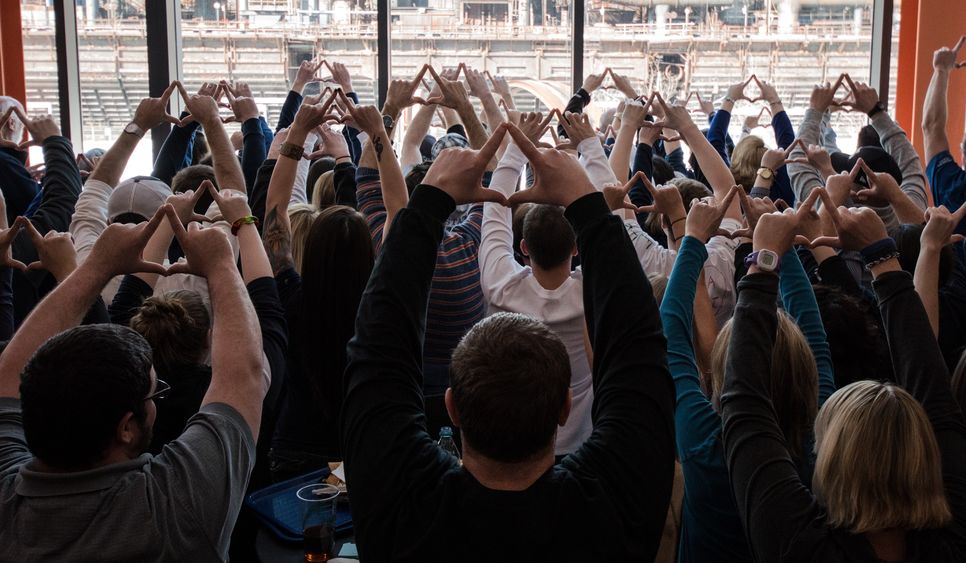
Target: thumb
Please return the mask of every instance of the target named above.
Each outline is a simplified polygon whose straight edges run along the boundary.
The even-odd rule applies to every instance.
[[[842,248],[843,245],[839,237],[823,236],[817,238],[810,242],[809,246],[814,249],[818,247],[825,246],[833,248]]]
[[[494,189],[484,188],[481,186],[477,193],[477,199],[481,202],[485,202],[496,203],[505,206],[509,205],[506,197],[500,192]]]

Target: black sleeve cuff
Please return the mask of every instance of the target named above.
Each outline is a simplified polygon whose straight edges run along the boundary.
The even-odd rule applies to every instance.
[[[427,184],[420,184],[413,192],[407,207],[411,209],[415,209],[423,212],[442,223],[443,223],[456,208],[455,202],[450,195],[438,188]]]
[[[58,150],[64,150],[73,157],[73,145],[68,138],[61,136],[51,136],[43,141],[42,146],[45,156],[49,149]]]
[[[770,299],[771,306],[775,308],[778,294],[779,284],[779,276],[773,273],[758,272],[760,273],[746,274],[737,285],[738,297],[740,302],[746,302],[750,300],[754,302],[764,301]]]
[[[582,196],[570,204],[565,211],[565,216],[570,222],[578,235],[584,227],[591,223],[604,217],[612,215],[610,210],[602,193],[595,191],[595,192]]]
[[[260,122],[259,117],[254,117],[245,121],[241,126],[241,130],[244,136],[248,136],[250,134],[261,133],[262,131]]]
[[[574,96],[578,96],[581,98],[584,108],[591,102],[591,97],[589,93],[585,90],[583,88],[579,88]]]

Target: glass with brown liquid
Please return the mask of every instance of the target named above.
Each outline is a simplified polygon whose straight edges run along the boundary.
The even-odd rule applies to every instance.
[[[326,562],[334,557],[336,508],[339,491],[337,487],[323,483],[304,486],[297,491],[297,495],[303,507],[303,534],[304,556],[306,562],[315,563]]]

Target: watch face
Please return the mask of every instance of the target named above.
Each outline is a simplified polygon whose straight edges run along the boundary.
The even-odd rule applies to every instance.
[[[778,265],[778,256],[774,253],[766,251],[760,251],[757,260],[758,266],[762,269],[768,271],[772,271],[776,269]]]
[[[387,130],[388,129],[392,128],[394,123],[393,119],[389,116],[384,114],[383,119],[384,126]]]

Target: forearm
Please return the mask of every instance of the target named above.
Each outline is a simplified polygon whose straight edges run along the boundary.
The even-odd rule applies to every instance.
[[[20,375],[27,362],[37,349],[52,337],[80,323],[110,277],[104,270],[87,260],[42,300],[22,324],[0,357],[0,397],[8,397],[19,398]]]
[[[174,175],[184,167],[186,162],[190,162],[188,151],[192,138],[197,127],[197,123],[191,123],[183,127],[173,126],[160,149],[151,175],[169,185]]]
[[[122,132],[97,164],[87,181],[98,180],[112,187],[116,187],[131,156],[141,138],[133,134]]]
[[[924,135],[924,147],[925,157],[927,161],[931,160],[935,155],[950,148],[946,134],[946,128],[948,117],[947,97],[949,77],[949,72],[943,69],[935,69],[927,90],[924,103],[922,126]]]
[[[492,132],[501,124],[506,120],[498,105],[492,95],[487,95],[480,99],[482,107],[487,120],[488,130]]]
[[[920,210],[926,210],[928,199],[926,191],[926,182],[919,156],[912,145],[904,131],[884,111],[878,113],[871,118],[871,123],[879,134],[883,147],[896,161],[901,171],[902,178],[900,184],[902,190]]]
[[[202,403],[224,402],[235,408],[245,419],[257,440],[261,417],[262,400],[268,388],[262,350],[261,332],[255,311],[242,280],[233,264],[228,262],[214,275],[210,275],[207,279],[212,312],[211,346],[212,368],[211,382]]]
[[[472,149],[478,150],[487,142],[488,136],[471,103],[461,104],[457,110],[467,134],[467,138]]]
[[[393,154],[388,136],[385,131],[381,131],[370,140],[378,165],[384,201],[386,207],[387,215],[384,231],[384,238],[391,225],[393,220],[400,210],[406,206],[409,200],[407,187],[398,162]]]
[[[810,191],[817,187],[823,187],[829,171],[818,172],[815,168],[808,164],[789,163],[786,166],[794,193],[797,201],[804,201]],[[806,145],[819,144],[819,128],[823,113],[813,109],[808,109],[798,131],[798,136]],[[806,158],[806,154],[800,147],[796,147],[789,155],[792,159]]]
[[[245,181],[240,164],[232,146],[227,132],[219,119],[214,119],[206,121],[203,126],[211,154],[215,176],[220,190],[232,189],[247,194]]]
[[[726,151],[726,137],[731,118],[731,103],[725,102],[720,110],[715,113],[711,121],[707,137],[708,142],[714,149],[727,168],[731,164]],[[705,164],[701,163],[702,172]]]
[[[941,248],[937,248],[930,245],[922,245],[914,272],[914,286],[926,312],[934,337],[938,338],[939,330],[939,298],[938,294],[939,284],[939,261]]]
[[[144,260],[150,262],[159,264],[163,264],[167,256],[168,250],[174,237],[174,233],[170,225],[167,221],[163,221],[154,233],[149,240],[142,253]],[[153,288],[157,283],[159,276],[158,274],[140,272],[134,275]]]
[[[624,122],[618,134],[614,146],[611,152],[609,161],[613,173],[617,180],[622,183],[628,181],[629,175],[631,155],[631,151],[636,131],[634,125]]]
[[[247,224],[240,227],[237,235],[240,248],[241,268],[243,280],[246,285],[257,279],[265,277],[273,277],[273,270],[257,229],[254,224]]]
[[[290,202],[295,181],[297,168],[301,159],[296,160],[285,156],[280,156],[276,162],[269,184],[265,208],[266,214],[277,208],[280,215],[284,215],[287,222],[287,210]],[[287,142],[300,146],[304,145],[307,133],[294,127],[290,129]]]
[[[420,105],[406,131],[403,139],[400,158],[402,165],[407,166],[414,166],[423,162],[420,146],[430,128],[436,109],[436,105]]]
[[[734,184],[734,179],[728,166],[715,149],[696,126],[692,124],[680,133],[691,149],[702,171],[712,187],[715,197],[718,201],[723,200]],[[740,214],[737,197],[725,216],[737,218]]]
[[[243,139],[243,148],[241,156],[241,164],[245,185],[246,193],[251,194],[257,176],[258,170],[267,157],[267,149],[265,145],[265,136],[261,126],[261,118],[253,118],[248,120],[242,125]]]

